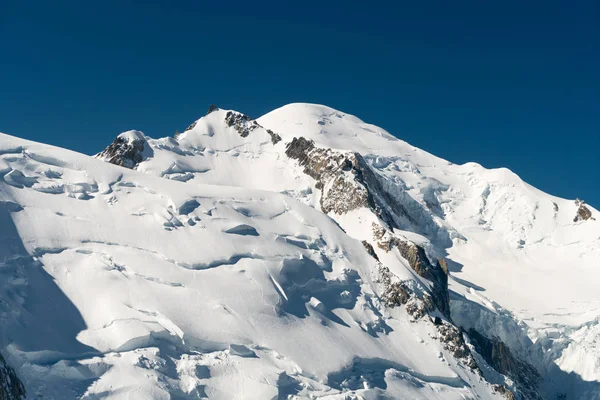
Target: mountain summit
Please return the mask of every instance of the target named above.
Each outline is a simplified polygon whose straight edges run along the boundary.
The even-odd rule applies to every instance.
[[[325,106],[298,103],[285,106],[256,119],[239,112],[211,106],[208,113],[175,137],[153,139],[138,131],[126,131],[93,157],[0,134],[0,271],[4,277],[0,292],[0,305],[3,315],[0,368],[0,398],[62,399],[81,398],[176,399],[190,398],[241,399],[600,399],[600,309],[598,299],[600,232],[597,211],[583,202],[557,198],[533,188],[507,169],[486,169],[475,163],[456,165],[425,152],[356,117]]]

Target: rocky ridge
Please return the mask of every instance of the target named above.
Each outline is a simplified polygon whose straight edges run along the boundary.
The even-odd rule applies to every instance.
[[[232,127],[239,133],[241,137],[246,137],[253,131],[259,128],[263,128],[257,121],[252,119],[248,116],[244,114],[232,111],[228,111],[225,117],[225,122],[228,127]],[[266,128],[266,132],[271,136],[271,140],[273,144],[277,144],[281,140],[281,136]],[[219,110],[216,107],[213,111]]]

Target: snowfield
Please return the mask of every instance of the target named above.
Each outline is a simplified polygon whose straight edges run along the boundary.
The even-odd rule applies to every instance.
[[[476,164],[455,165],[416,148],[355,117],[324,106],[292,103],[255,120],[233,111],[214,108],[177,137],[153,139],[136,130],[123,133],[105,151],[93,157],[0,134],[0,302],[2,354],[25,387],[28,399],[173,399],[196,398],[229,399],[600,399],[600,224],[597,211],[586,205],[593,218],[574,221],[580,207],[572,200],[556,198],[531,187],[508,169],[488,170]]]

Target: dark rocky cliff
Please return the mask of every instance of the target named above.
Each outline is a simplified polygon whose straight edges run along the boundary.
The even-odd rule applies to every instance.
[[[24,386],[17,376],[13,368],[8,365],[2,355],[0,355],[0,400],[18,400],[25,399],[26,392]]]

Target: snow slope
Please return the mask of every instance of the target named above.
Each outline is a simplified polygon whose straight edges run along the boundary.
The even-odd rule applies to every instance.
[[[573,201],[554,197],[533,188],[507,169],[488,170],[475,163],[455,165],[397,139],[382,129],[365,123],[355,117],[325,106],[306,104],[290,104],[259,118],[257,129],[243,137],[222,121],[233,111],[217,110],[197,121],[173,143],[174,147],[167,152],[161,141],[172,139],[147,140],[155,154],[138,165],[137,170],[178,180],[182,173],[190,183],[200,182],[276,191],[287,194],[318,209],[322,209],[323,188],[286,154],[286,146],[299,136],[313,141],[317,147],[344,154],[359,153],[379,178],[382,186],[406,208],[412,222],[398,223],[394,232],[426,248],[431,258],[444,257],[449,265],[452,319],[464,329],[475,329],[489,338],[497,337],[543,376],[540,393],[548,397],[565,393],[575,396],[597,390],[600,379],[600,352],[597,335],[600,324],[599,294],[600,224],[595,220],[573,222],[578,207]],[[392,252],[379,252],[370,227],[380,219],[372,210],[358,209],[348,212],[328,212],[352,237],[374,244],[379,258],[401,279],[412,278],[405,259]],[[274,145],[266,129],[277,134],[283,139]],[[171,170],[181,171],[171,176]]]
[[[394,138],[382,129],[363,123],[356,118],[326,107],[306,104],[293,104],[274,111],[259,119],[260,123],[282,133],[286,139],[301,135],[325,147],[359,152],[367,159],[371,167],[387,179],[390,183],[428,207],[442,227],[459,233],[448,250],[457,270],[454,275],[464,280],[477,282],[494,300],[519,314],[520,319],[534,318],[564,308],[572,312],[559,313],[546,320],[551,324],[580,325],[600,316],[600,299],[595,290],[600,277],[600,221],[593,220],[573,223],[577,208],[572,200],[561,199],[544,193],[528,185],[512,172],[504,168],[488,170],[475,163],[454,165]]]
[[[445,349],[435,325],[427,318],[416,321],[402,308],[388,308],[381,304],[373,277],[377,263],[359,242],[344,233],[328,216],[286,195],[273,192],[170,180],[116,166],[74,152],[0,135],[0,199],[2,206],[2,345],[4,354],[24,383],[29,398],[59,399],[76,398],[287,398],[415,398],[426,399],[501,398],[484,379]]]
[[[0,135],[0,190],[2,238],[3,309],[2,352],[24,382],[30,398],[304,398],[411,398],[421,399],[504,398],[506,388],[522,399],[600,399],[600,223],[593,219],[574,222],[579,206],[536,190],[507,169],[488,170],[476,164],[455,165],[416,148],[355,117],[324,106],[292,103],[255,120],[234,111],[213,108],[176,138],[153,139],[136,130],[123,133],[95,159],[77,153]]]
[[[292,104],[271,112],[257,120],[263,125],[281,133],[284,139],[299,135],[314,140],[317,145],[361,153],[369,163],[396,191],[406,193],[430,210],[435,222],[450,234],[452,243],[435,242],[435,247],[446,254],[451,274],[450,280],[452,317],[463,329],[475,328],[491,337],[496,335],[547,377],[544,383],[546,396],[563,393],[578,396],[579,390],[600,396],[600,291],[600,222],[596,220],[573,222],[578,209],[573,200],[560,199],[542,192],[524,182],[515,174],[504,168],[488,170],[475,163],[455,165],[425,152],[393,137],[380,128],[365,123],[354,117],[327,107],[307,104]]]

